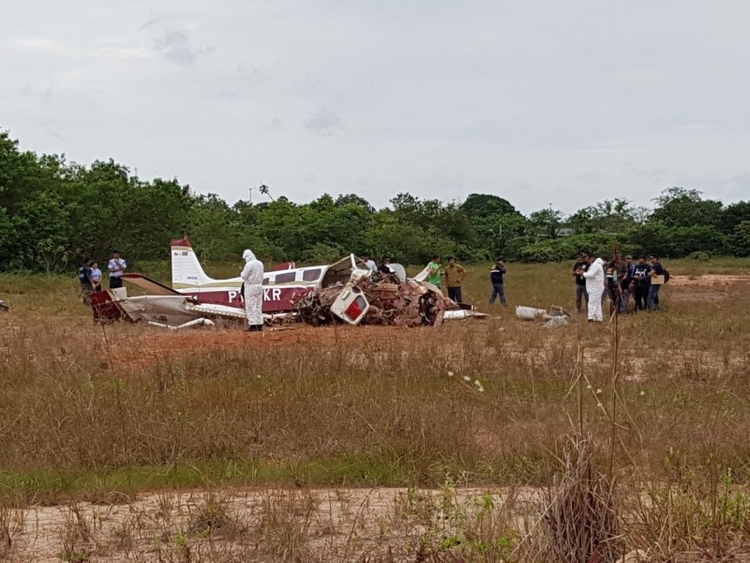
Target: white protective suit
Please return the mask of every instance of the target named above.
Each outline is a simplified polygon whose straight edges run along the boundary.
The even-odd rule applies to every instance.
[[[262,308],[263,300],[263,284],[264,268],[262,262],[259,261],[251,250],[248,249],[243,252],[243,258],[247,263],[242,271],[241,277],[244,283],[244,294],[246,315],[249,326],[263,326]]]
[[[604,282],[605,274],[603,265],[604,263],[601,258],[597,258],[583,275],[586,281],[586,288],[588,295],[588,321],[603,321],[602,308],[602,300],[604,289]]]

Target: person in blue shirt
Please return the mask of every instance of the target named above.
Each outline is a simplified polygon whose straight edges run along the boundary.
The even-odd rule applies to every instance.
[[[101,286],[102,274],[101,270],[99,269],[98,262],[94,261],[91,265],[90,279],[93,292],[98,292],[102,290]]]
[[[506,297],[504,287],[504,276],[506,272],[505,263],[505,258],[498,257],[490,272],[490,278],[493,288],[492,294],[489,302],[490,306],[494,304],[497,297],[499,297],[502,305],[507,306]]]
[[[110,275],[110,280],[109,285],[110,289],[119,288],[123,286],[122,277],[123,274],[127,268],[127,264],[125,260],[121,258],[120,254],[118,250],[113,250],[112,257],[109,261],[108,268]]]

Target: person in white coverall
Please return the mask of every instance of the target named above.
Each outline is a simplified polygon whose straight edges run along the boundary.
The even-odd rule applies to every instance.
[[[263,327],[262,305],[263,303],[263,286],[264,266],[255,256],[251,250],[248,249],[243,252],[243,258],[246,262],[241,274],[244,287],[244,292],[245,308],[249,331],[262,331]]]
[[[587,271],[583,272],[582,274],[586,282],[586,289],[589,297],[588,302],[588,322],[596,321],[600,322],[603,320],[602,311],[602,298],[604,290],[604,282],[605,274],[602,259],[590,257],[590,265]]]

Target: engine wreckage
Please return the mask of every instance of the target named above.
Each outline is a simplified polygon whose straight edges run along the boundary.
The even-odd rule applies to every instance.
[[[294,310],[298,319],[314,326],[329,324],[341,321],[351,324],[388,325],[411,327],[426,325],[437,326],[444,321],[471,318],[487,318],[486,314],[475,311],[473,307],[457,303],[443,296],[439,288],[426,282],[413,279],[401,279],[395,274],[384,274],[380,272],[358,276],[355,272],[349,282],[315,290],[294,305]]]

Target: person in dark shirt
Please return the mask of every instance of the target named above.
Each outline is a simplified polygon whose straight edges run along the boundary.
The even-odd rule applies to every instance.
[[[630,296],[633,291],[633,273],[635,266],[632,256],[627,255],[625,259],[625,262],[620,275],[620,291],[621,295],[619,312],[622,314],[627,312],[627,309]]]
[[[650,285],[650,275],[651,267],[646,263],[646,259],[641,257],[635,265],[633,269],[633,273],[632,277],[633,281],[635,306],[635,311],[644,311],[647,305],[647,297]]]
[[[81,295],[83,304],[89,305],[93,286],[91,279],[91,269],[92,261],[88,259],[78,270],[78,277],[81,288]]]
[[[615,312],[616,307],[619,311],[620,292],[617,284],[618,273],[617,270],[617,264],[615,260],[608,262],[605,269],[605,275],[607,290],[610,300],[610,315]]]
[[[576,288],[576,309],[577,313],[581,313],[582,309],[582,302],[585,297],[587,307],[588,305],[588,295],[586,289],[586,282],[583,274],[589,267],[588,257],[586,253],[581,253],[578,260],[573,267],[573,274],[575,278]]]
[[[659,311],[659,293],[661,286],[666,280],[664,279],[666,271],[660,262],[658,256],[653,255],[650,257],[651,263],[651,270],[649,274],[650,278],[650,285],[648,293],[648,300],[647,307],[649,311]]]
[[[502,305],[507,306],[506,297],[504,287],[504,276],[506,272],[505,265],[505,258],[497,258],[495,263],[490,272],[490,279],[493,289],[489,304],[493,305],[498,296]]]
[[[393,273],[392,272],[392,271],[389,266],[389,265],[391,261],[389,257],[385,257],[380,264],[377,269],[380,273],[389,274]]]

